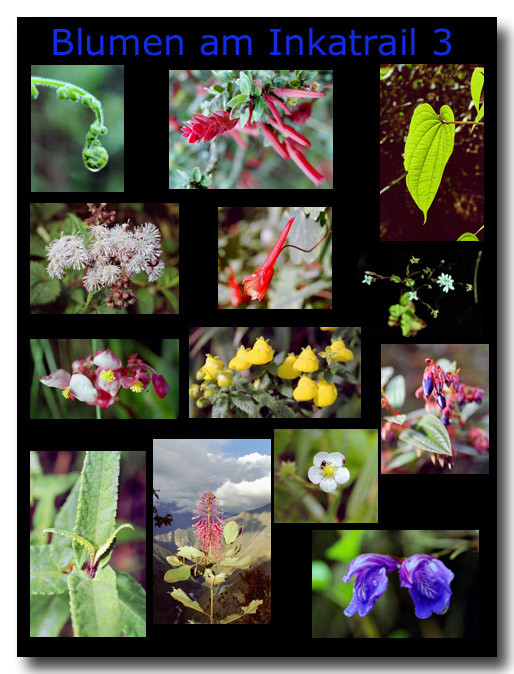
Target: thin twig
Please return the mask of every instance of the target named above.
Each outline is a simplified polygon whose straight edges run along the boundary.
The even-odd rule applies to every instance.
[[[478,292],[477,285],[478,269],[480,262],[482,254],[482,251],[479,251],[477,257],[474,274],[474,294],[475,304],[478,304]]]
[[[287,244],[282,247],[280,251],[281,252],[287,247],[292,247],[299,250],[303,252],[311,252],[323,242],[332,231],[333,230],[328,230],[328,223],[326,223],[326,231],[324,235],[321,240],[316,243],[311,249],[304,249],[299,247],[292,244]]]

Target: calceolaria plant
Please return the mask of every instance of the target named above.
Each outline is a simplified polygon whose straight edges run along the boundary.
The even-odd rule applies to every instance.
[[[291,71],[255,70],[240,71],[232,70],[207,71],[187,71],[189,75],[205,78],[199,84],[203,92],[198,90],[189,110],[201,109],[185,120],[181,109],[185,100],[180,81],[173,82],[170,92],[171,99],[169,117],[170,133],[181,132],[185,142],[191,145],[210,144],[208,158],[203,168],[197,166],[190,173],[176,168],[180,183],[176,181],[176,177],[171,170],[172,186],[188,189],[228,188],[241,176],[241,187],[254,187],[259,186],[251,171],[261,164],[262,160],[255,160],[254,153],[262,154],[263,147],[271,148],[281,160],[290,160],[317,188],[326,177],[310,163],[305,154],[306,148],[311,147],[311,141],[297,130],[310,118],[315,101],[326,96],[322,89],[332,85],[325,85],[327,78],[317,72],[302,70]],[[217,142],[220,137],[234,141],[222,145],[232,152],[236,143],[239,149],[229,175],[219,185],[216,174],[219,162],[226,152],[220,152]],[[185,160],[183,150],[170,155],[170,167]]]
[[[276,354],[269,340],[259,336],[251,348],[240,346],[226,367],[219,356],[206,353],[204,365],[196,372],[196,379],[203,383],[190,385],[189,393],[200,409],[212,404],[212,418],[255,418],[264,417],[287,418],[313,416],[317,408],[331,407],[339,396],[345,386],[358,386],[359,381],[346,365],[354,360],[354,354],[340,337],[332,338],[323,351],[316,353],[317,349],[308,345],[302,348],[300,353],[284,352]]]
[[[39,95],[38,87],[49,87],[55,89],[58,100],[78,102],[89,108],[95,115],[95,119],[91,124],[87,132],[82,153],[82,157],[85,168],[92,172],[98,172],[107,165],[109,158],[108,152],[102,145],[100,138],[109,132],[104,123],[104,117],[101,102],[94,96],[83,88],[71,83],[40,76],[31,76],[31,99],[36,100]]]
[[[256,613],[263,602],[261,599],[254,599],[246,606],[240,607],[240,613],[222,617],[216,614],[214,607],[215,601],[229,585],[224,585],[231,570],[238,569],[248,569],[253,561],[251,557],[241,554],[241,545],[235,542],[243,531],[234,520],[224,523],[223,512],[214,494],[209,490],[203,494],[198,501],[193,519],[198,521],[192,526],[196,529],[198,548],[191,546],[180,546],[176,554],[166,558],[173,568],[166,572],[164,580],[170,583],[185,581],[191,578],[202,578],[210,596],[209,606],[204,608],[198,602],[193,600],[181,589],[174,588],[169,594],[186,607],[204,616],[200,622],[224,624],[233,623],[247,615]]]
[[[423,225],[427,220],[427,213],[439,189],[445,167],[453,152],[456,131],[471,124],[471,132],[477,124],[483,126],[484,106],[482,98],[484,83],[484,68],[475,68],[471,78],[471,98],[477,113],[473,121],[460,120],[455,121],[454,113],[449,105],[443,105],[438,115],[429,103],[423,103],[417,106],[412,116],[405,145],[404,158],[404,167],[407,173],[406,186],[413,199],[423,214]],[[461,235],[458,241],[479,241],[476,235],[483,227],[475,233],[468,232]]]
[[[418,315],[415,301],[426,307],[432,318],[437,319],[439,314],[439,309],[434,308],[427,300],[437,292],[440,300],[446,294],[459,288],[468,293],[474,292],[475,304],[478,300],[477,287],[477,274],[482,252],[478,252],[473,283],[457,282],[451,275],[442,272],[446,260],[440,260],[438,267],[430,266],[422,267],[423,263],[420,258],[412,256],[409,261],[402,275],[393,274],[389,276],[384,276],[372,271],[365,271],[362,283],[370,286],[379,281],[389,281],[399,286],[399,303],[389,306],[388,327],[400,327],[404,337],[413,337],[428,324]]]
[[[116,524],[120,462],[120,451],[86,451],[81,475],[43,475],[36,452],[31,452],[31,498],[38,501],[33,516],[34,531],[31,535],[30,558],[30,631],[32,637],[58,636],[71,615],[74,637],[146,637],[146,592],[130,574],[114,568],[109,563],[119,532],[125,528],[134,529],[131,523]],[[54,507],[55,495],[73,486],[65,502],[56,515]]]
[[[424,399],[426,407],[404,414],[400,411],[406,399],[405,382],[403,375],[391,376],[395,373],[392,367],[382,368],[381,407],[388,413],[383,418],[381,433],[383,462],[382,472],[390,472],[396,469],[403,469],[415,461],[419,470],[429,461],[451,470],[459,456],[471,458],[487,455],[489,448],[487,428],[468,424],[469,419],[483,404],[485,392],[480,388],[463,383],[456,361],[452,363],[443,357],[436,362],[430,358],[425,359],[426,366],[421,379],[419,388],[415,392],[415,397]]]

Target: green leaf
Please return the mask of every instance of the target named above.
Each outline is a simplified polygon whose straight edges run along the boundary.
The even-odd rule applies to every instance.
[[[463,234],[456,240],[459,241],[479,241],[479,239],[472,233],[468,232]]]
[[[397,375],[389,381],[385,389],[385,393],[390,405],[394,409],[398,409],[402,407],[404,403],[406,394],[405,385],[405,379],[403,375]]]
[[[209,614],[205,613],[199,604],[188,597],[183,590],[179,589],[175,589],[169,593],[173,598],[180,602],[187,607],[204,614],[205,615]]]
[[[175,567],[182,566],[182,562],[174,555],[166,557],[166,561],[171,565]]]
[[[417,428],[423,429],[423,433],[413,429],[406,429],[400,434],[399,439],[422,450],[450,456],[452,455],[451,442],[446,428],[438,418],[432,415],[428,414],[418,423]]]
[[[115,569],[121,616],[121,622],[122,632],[129,637],[146,637],[146,593],[143,587],[128,573]]]
[[[75,524],[77,507],[81,481],[79,477],[76,481],[69,495],[54,520],[54,524],[57,529],[63,529],[69,531],[73,529]],[[69,543],[64,536],[54,536],[52,539],[52,545],[61,546],[59,547],[69,546]]]
[[[95,567],[99,561],[102,557],[109,549],[113,543],[119,531],[125,528],[129,528],[133,530],[135,528],[129,523],[124,523],[116,528],[116,529],[102,546],[98,548],[95,554],[93,563]]]
[[[154,297],[152,293],[146,288],[139,288],[135,293],[138,304],[139,313],[144,314],[153,314],[154,308]]]
[[[170,569],[165,573],[164,578],[165,582],[171,583],[188,580],[190,578],[191,570],[191,566],[181,566],[177,568]]]
[[[199,182],[201,179],[202,174],[200,169],[199,167],[195,167],[193,170],[192,174],[192,178],[194,182]]]
[[[214,418],[226,418],[228,413],[229,407],[229,400],[227,395],[219,394],[213,404],[211,416]]]
[[[177,267],[166,267],[163,271],[161,275],[157,280],[157,285],[161,288],[169,288],[175,286],[179,281],[179,273]]]
[[[224,539],[226,544],[229,545],[235,541],[239,534],[239,527],[235,521],[229,521],[225,526],[223,532]]]
[[[409,451],[401,452],[394,457],[387,465],[387,470],[391,470],[395,468],[400,467],[417,459],[418,458],[417,454],[415,450],[411,450]]]
[[[234,107],[237,105],[241,104],[242,102],[247,100],[247,96],[244,94],[240,94],[235,96],[227,103],[228,107]]]
[[[30,261],[30,306],[52,303],[59,296],[61,289],[61,285],[60,281],[47,275],[45,266],[42,262]]]
[[[443,121],[454,121],[454,114],[449,106],[443,105],[440,110],[440,118],[430,104],[424,103],[417,107],[412,117],[405,146],[405,153],[404,166],[408,173],[406,181],[407,187],[413,199],[424,215],[424,225],[427,218],[427,212],[435,197],[439,187],[445,167],[453,151],[454,144],[455,124],[443,124]]]
[[[121,637],[121,613],[116,581],[116,575],[112,567],[107,566],[98,570],[94,578],[90,578],[82,571],[75,567],[72,574],[68,575],[68,585],[70,596],[71,615],[74,635],[80,637]]]
[[[34,483],[34,494],[35,498],[42,498],[46,496],[53,498],[68,491],[74,484],[79,476],[78,472],[72,472],[67,474],[47,475],[41,475],[35,478]]]
[[[253,562],[253,560],[249,555],[245,555],[241,557],[226,557],[218,562],[217,565],[222,567],[241,568],[246,568],[250,567]]]
[[[384,387],[387,383],[394,373],[394,368],[389,366],[386,366],[381,368],[381,389],[385,388]]]
[[[250,398],[251,397],[240,394],[230,394],[230,400],[232,404],[247,414],[252,418],[257,418],[259,415],[257,406],[253,402]]]
[[[384,420],[389,421],[395,424],[402,425],[408,417],[404,414],[397,414],[399,415],[391,416],[386,416],[385,415]]]
[[[263,602],[263,600],[253,600],[250,604],[244,607],[241,607],[241,613],[238,615],[232,614],[225,618],[220,621],[220,624],[226,624],[234,621],[246,615],[250,614],[254,614],[257,612],[258,608]]]
[[[252,122],[254,123],[258,121],[262,116],[265,111],[266,107],[265,101],[263,97],[259,96],[254,102],[254,107],[252,115]]]
[[[251,83],[248,77],[245,73],[241,71],[240,74],[240,78],[239,76],[238,82],[241,93],[247,96],[250,94],[251,87]]]
[[[41,546],[30,546],[30,590],[31,594],[42,595],[51,595],[62,594],[67,591],[67,579],[70,574],[64,573],[64,569],[72,562],[73,554],[70,548],[60,548],[49,545],[43,545]]]
[[[70,538],[85,549],[89,555],[91,560],[94,558],[95,550],[94,546],[86,539],[78,535],[68,531],[60,529],[52,528],[48,528],[43,531],[43,533],[50,533],[57,534],[64,537]]]
[[[246,107],[241,113],[239,117],[239,123],[241,128],[245,126],[247,124],[250,114],[250,107]]]
[[[50,596],[36,595],[32,595],[30,599],[30,637],[57,637],[70,616],[68,592],[62,594]]]
[[[324,561],[314,560],[312,563],[312,590],[317,591],[321,591],[328,590],[332,582],[332,575],[329,567]]]
[[[471,94],[477,113],[480,109],[480,100],[484,83],[484,68],[475,68],[472,75],[471,80]]]
[[[74,533],[91,542],[95,550],[102,546],[108,540],[115,528],[115,519],[117,508],[120,451],[86,451],[81,477],[81,482]],[[78,568],[82,567],[86,561],[87,555],[83,548],[74,542],[73,547]]]
[[[191,561],[195,561],[204,557],[205,557],[205,553],[198,549],[192,546],[182,546],[177,549],[177,556],[186,558]]]

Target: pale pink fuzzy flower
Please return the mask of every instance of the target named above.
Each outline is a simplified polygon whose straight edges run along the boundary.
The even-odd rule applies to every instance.
[[[147,274],[149,282],[153,282],[157,280],[160,276],[164,270],[165,266],[163,261],[159,261],[156,265],[153,266],[149,264],[144,268]]]
[[[63,272],[65,268],[82,269],[89,261],[89,252],[85,249],[82,237],[79,235],[64,235],[62,232],[60,238],[52,241],[46,248],[49,262],[47,269],[48,274],[55,278],[62,278]]]
[[[112,264],[108,264],[102,268],[101,278],[103,285],[108,286],[112,286],[121,275],[122,274],[121,269],[118,265]]]
[[[224,524],[222,517],[223,512],[216,498],[212,492],[209,490],[200,497],[197,503],[197,508],[192,512],[199,513],[191,518],[199,521],[192,525],[196,530],[197,539],[201,550],[206,553],[209,557],[216,559],[221,555]]]

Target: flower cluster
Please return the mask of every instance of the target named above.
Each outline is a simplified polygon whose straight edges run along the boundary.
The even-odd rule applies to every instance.
[[[426,404],[427,412],[431,407],[430,398],[436,401],[437,406],[441,409],[442,420],[445,425],[449,425],[453,414],[465,403],[474,402],[481,405],[484,395],[484,390],[460,383],[459,372],[447,372],[431,359],[426,357],[425,361],[426,365],[423,376],[422,386],[418,388],[415,394],[418,399],[422,394]]]
[[[315,484],[319,484],[320,488],[325,492],[329,493],[334,492],[338,485],[344,484],[350,480],[350,474],[348,470],[344,465],[345,461],[345,456],[339,452],[319,452],[314,456],[313,463],[314,465],[309,468],[308,475],[309,480]]]
[[[218,501],[212,492],[208,490],[199,499],[193,512],[197,514],[191,518],[198,521],[192,525],[196,531],[199,547],[210,558],[214,560],[219,557],[222,551],[223,530],[224,526],[223,516],[223,512]]]
[[[162,252],[160,239],[161,235],[159,229],[150,222],[130,229],[129,223],[120,224],[110,227],[95,220],[88,230],[90,236],[87,248],[81,235],[62,235],[47,246],[47,256],[48,260],[47,273],[53,278],[62,279],[66,269],[87,269],[82,283],[89,294],[103,288],[112,288],[114,292],[121,288],[117,282],[124,278],[130,278],[141,272],[145,272],[150,282],[156,281],[164,270],[164,262],[158,259]],[[132,297],[110,297],[111,308],[126,306],[123,301]]]
[[[135,393],[141,393],[146,390],[151,380],[155,392],[159,398],[164,398],[170,389],[163,375],[158,375],[154,369],[135,354],[130,355],[126,366],[122,367],[122,361],[109,349],[102,351],[97,350],[83,359],[75,360],[72,364],[72,374],[63,369],[58,369],[47,375],[40,378],[40,382],[46,386],[61,389],[63,396],[67,399],[76,399],[92,406],[98,406],[103,409],[107,408],[114,404],[120,388],[129,389]]]
[[[257,137],[261,134],[280,157],[286,160],[291,159],[306,176],[318,187],[325,177],[311,165],[304,154],[305,147],[311,147],[311,142],[283,119],[288,116],[293,124],[301,124],[307,120],[311,113],[313,99],[324,97],[324,93],[318,91],[319,85],[313,82],[298,81],[299,88],[272,87],[271,80],[265,84],[257,79],[251,81],[246,73],[242,73],[237,82],[241,93],[232,97],[228,104],[232,109],[230,113],[225,110],[214,110],[210,116],[198,113],[181,128],[182,134],[190,143],[204,143],[215,139],[222,134],[229,133],[240,146],[247,150],[247,144],[240,134]],[[297,109],[298,100],[304,98],[311,100]]]
[[[345,609],[344,614],[349,617],[358,612],[359,616],[364,617],[373,609],[376,600],[383,596],[387,588],[388,580],[387,574],[399,570],[401,587],[408,588],[414,603],[415,615],[423,620],[434,614],[444,614],[448,610],[452,593],[450,585],[455,575],[439,560],[426,554],[415,554],[402,561],[382,554],[362,554],[353,559],[348,566],[347,573],[343,578],[343,582],[349,582],[351,578],[355,577],[353,597],[349,606]]]

